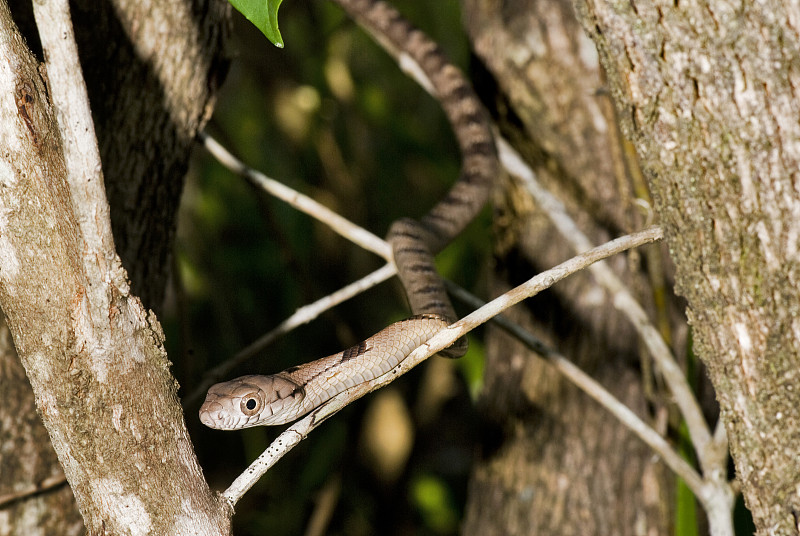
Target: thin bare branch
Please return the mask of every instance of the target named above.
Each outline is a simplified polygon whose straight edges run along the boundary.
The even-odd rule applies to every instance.
[[[191,404],[205,392],[210,385],[221,378],[234,367],[265,347],[280,335],[289,331],[295,327],[314,318],[322,311],[339,302],[331,295],[301,309],[278,326],[233,357],[209,372],[204,380],[186,400],[186,404]],[[677,467],[676,472],[688,482],[693,482],[692,490],[698,489],[702,481],[694,470],[678,457],[665,441],[655,432],[628,410],[627,414],[617,409],[621,404],[616,401],[605,403],[611,395],[603,389],[601,394],[589,393],[597,400],[606,407],[626,425],[630,428],[663,457],[671,461],[670,467]],[[533,349],[543,355],[548,356],[555,355],[561,359],[565,359],[543,344],[533,342],[530,335],[518,328],[513,332]],[[575,381],[575,375],[566,370],[565,375],[583,389],[588,382]],[[233,160],[233,170],[240,174],[244,168],[239,161]],[[381,269],[387,270],[386,278],[391,277],[395,271],[390,264]],[[297,195],[287,195],[281,198],[296,199]],[[351,295],[347,287],[339,292]],[[563,372],[565,367],[560,367],[555,359],[556,367]],[[633,415],[635,420],[628,419],[626,414]],[[218,149],[222,147],[212,140]],[[309,315],[302,314],[308,309]],[[594,382],[589,378],[589,382]]]
[[[208,387],[223,376],[234,367],[268,345],[278,336],[307,321],[302,319],[303,308],[289,318],[276,328],[265,335],[235,356],[209,372],[201,383],[186,400],[187,405],[199,399]],[[647,426],[642,422],[631,424],[624,418],[620,421],[627,426],[638,435],[649,445],[659,445],[653,447],[678,474],[687,481],[694,492],[700,492],[702,481],[692,469],[691,473],[687,472],[685,462],[677,462],[673,451],[663,450],[670,447],[653,431],[642,431],[640,426]],[[591,245],[588,240],[576,227],[572,220],[557,200],[545,192],[544,196],[539,192],[539,200],[543,201],[543,207],[556,223],[557,227],[564,232],[577,237],[576,249],[590,249]],[[599,271],[598,279],[613,288],[616,296],[615,305],[625,304],[631,309],[641,311],[638,326],[650,324],[640,306],[634,301],[632,306],[628,300],[634,300],[607,266],[603,266]],[[327,209],[320,210],[316,207],[302,209],[296,202],[302,195],[271,179],[265,178],[269,185],[266,190],[323,222],[328,221]],[[226,165],[234,172],[245,175],[250,174],[262,175],[259,172],[252,170],[230,155],[228,151],[211,138],[204,136],[204,142],[215,157],[228,159]],[[532,171],[518,158],[508,144],[501,140],[501,159],[511,173],[524,175],[532,175]],[[621,412],[616,410],[613,403],[603,404],[603,396],[590,394],[614,415],[620,417]],[[528,344],[534,344],[533,349],[543,355],[548,355],[553,351],[543,345],[537,347],[528,337],[522,340]],[[359,233],[351,233],[348,229],[352,224],[337,227],[344,230],[342,235],[348,238],[369,232],[359,228]],[[330,297],[326,297],[306,307],[311,309],[326,308]],[[289,448],[294,444],[291,433],[282,439],[283,446]],[[393,265],[387,265],[382,269],[391,270],[385,274],[386,279],[396,272]],[[655,333],[656,339],[664,343],[659,334]],[[602,263],[591,265],[589,269],[594,269]],[[668,350],[669,362],[674,362]],[[572,380],[571,374],[566,373],[567,377]],[[333,307],[335,299],[329,305]],[[343,291],[350,290],[347,286]],[[316,315],[324,309],[319,309]],[[374,240],[381,240],[375,236]],[[355,287],[358,282],[350,286]],[[578,387],[583,388],[579,382]]]
[[[20,490],[0,495],[0,511],[13,503],[42,493],[53,489],[67,483],[66,476],[62,473],[45,478],[43,481]]]
[[[328,226],[337,233],[363,248],[376,254],[388,262],[393,262],[393,256],[390,246],[381,238],[358,226],[323,205],[275,180],[268,177],[259,171],[251,168],[232,155],[228,150],[207,134],[203,132],[199,134],[199,139],[207,150],[222,164],[235,173],[244,177],[270,194],[284,201],[298,210],[314,218]]]
[[[442,330],[411,353],[393,369],[379,378],[359,385],[334,397],[285,430],[231,485],[221,496],[233,507],[248,489],[282,457],[322,422],[350,403],[394,380],[435,353],[449,346],[460,337],[515,304],[542,291],[564,278],[602,259],[628,249],[662,239],[662,230],[656,226],[616,239],[577,256],[551,269],[537,275],[521,285],[509,291],[477,310]]]

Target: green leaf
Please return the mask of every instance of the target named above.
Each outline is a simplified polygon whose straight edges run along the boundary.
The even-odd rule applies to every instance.
[[[261,31],[273,44],[279,48],[283,48],[284,44],[278,26],[277,12],[283,0],[229,0],[233,7],[239,11]]]

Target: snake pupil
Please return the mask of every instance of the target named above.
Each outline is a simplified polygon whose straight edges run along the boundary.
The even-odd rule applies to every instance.
[[[247,409],[252,410],[256,408],[257,402],[253,399],[252,398],[247,400],[246,405]]]

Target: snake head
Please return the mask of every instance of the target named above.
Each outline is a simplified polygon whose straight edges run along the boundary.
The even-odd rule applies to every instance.
[[[280,373],[275,375],[266,376],[254,375],[243,376],[233,380],[216,384],[211,387],[199,412],[201,422],[212,429],[233,430],[262,425],[277,425],[292,421],[299,415],[291,408],[296,408],[305,395],[304,388],[285,375]]]

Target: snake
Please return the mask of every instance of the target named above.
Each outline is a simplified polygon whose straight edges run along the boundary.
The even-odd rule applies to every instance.
[[[439,102],[453,130],[462,158],[461,175],[447,193],[420,219],[402,218],[392,223],[387,235],[400,281],[404,288],[413,316],[392,324],[369,338],[344,351],[269,375],[247,375],[211,386],[199,413],[201,422],[210,428],[232,430],[255,426],[285,424],[305,415],[340,393],[363,382],[382,376],[399,364],[408,354],[457,318],[443,282],[434,265],[434,256],[448,244],[468,225],[487,202],[493,182],[499,171],[499,163],[488,113],[461,71],[450,62],[437,43],[405,19],[394,7],[382,0],[335,0],[349,15],[380,40],[387,40],[391,47],[410,57],[430,80],[432,93]],[[463,337],[438,354],[451,358],[461,357],[467,350],[467,340]]]
[[[408,354],[449,323],[437,315],[416,315],[390,325],[371,337],[341,352],[298,366],[292,367],[274,375],[249,375],[215,385],[210,388],[200,413],[200,421],[212,428],[231,430],[260,425],[278,425],[288,423],[311,411],[337,394],[356,385],[382,376],[399,364]]]

